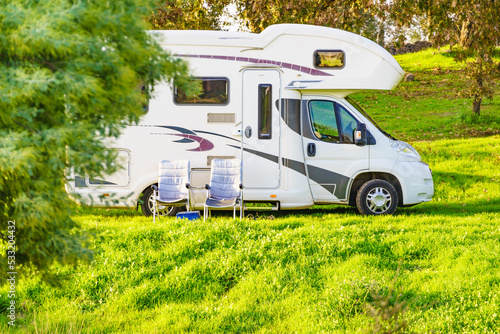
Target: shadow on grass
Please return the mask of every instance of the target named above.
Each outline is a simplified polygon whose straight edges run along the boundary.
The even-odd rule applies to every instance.
[[[490,213],[500,213],[500,197],[494,199],[477,201],[473,203],[468,202],[464,203],[436,202],[425,203],[407,208],[398,208],[393,216],[435,216],[464,217],[477,214]],[[296,210],[286,210],[270,212],[259,212],[257,219],[265,219],[272,215],[275,218],[285,218],[291,216],[308,218],[319,217],[326,215],[348,215],[357,216],[361,218],[363,217],[356,208],[347,206],[339,206],[329,205],[327,206],[316,206],[310,209]],[[256,212],[245,212],[245,216],[248,217],[248,214],[256,215]],[[226,215],[221,212],[216,215],[231,216],[228,214]]]
[[[442,216],[463,217],[477,214],[494,213],[500,213],[500,198],[494,198],[496,199],[484,200],[478,200],[473,203],[469,202],[461,203],[437,202],[427,204],[422,206],[399,209],[397,214],[402,215]]]
[[[472,202],[459,203],[441,202],[434,201],[404,208],[398,208],[394,215],[397,216],[439,216],[462,217],[484,213],[500,213],[500,198],[488,199]],[[305,218],[310,217],[321,217],[327,215],[349,215],[363,217],[356,208],[348,206],[332,205],[326,205],[322,206],[315,206],[309,209],[293,210],[267,211],[259,211],[249,210],[245,211],[244,218],[257,220],[262,219],[272,220],[274,219],[292,217],[301,217]],[[104,217],[143,217],[142,212],[135,210],[129,210],[86,208],[83,210],[78,210],[78,214],[97,215]],[[232,218],[233,214],[232,211],[214,211],[211,218]],[[239,212],[237,212],[236,219],[239,219]]]
[[[105,208],[98,208],[86,206],[80,206],[76,208],[75,213],[78,215],[96,215],[104,217],[143,217],[142,210],[133,208],[129,209]]]
[[[460,50],[456,48],[454,48],[454,49],[443,52],[441,52],[441,55],[448,58],[454,58],[459,55],[462,55],[468,58],[474,58],[474,50],[470,49],[471,50]],[[500,57],[500,48],[495,48],[492,53],[491,56],[496,57]]]

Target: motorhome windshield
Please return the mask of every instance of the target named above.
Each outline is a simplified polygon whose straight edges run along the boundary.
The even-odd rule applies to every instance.
[[[365,117],[383,134],[389,138],[395,140],[397,139],[391,135],[381,128],[377,123],[361,106],[355,101],[350,97],[347,97],[346,100],[355,108]]]

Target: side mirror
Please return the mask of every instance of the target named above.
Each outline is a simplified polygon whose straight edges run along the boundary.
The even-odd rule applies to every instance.
[[[367,144],[366,133],[366,125],[362,123],[359,123],[354,131],[354,141],[355,145],[360,146],[364,146]]]

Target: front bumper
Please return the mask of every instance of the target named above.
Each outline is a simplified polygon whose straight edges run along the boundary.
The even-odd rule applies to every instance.
[[[406,162],[404,161],[398,161],[395,165],[393,172],[398,178],[401,184],[403,195],[403,205],[411,205],[431,201],[434,194],[434,187],[431,170],[427,164],[419,161]]]

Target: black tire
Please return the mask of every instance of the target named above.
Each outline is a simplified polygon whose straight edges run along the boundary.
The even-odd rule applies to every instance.
[[[359,190],[356,197],[356,205],[360,213],[366,215],[381,215],[392,214],[396,211],[398,204],[398,194],[394,186],[390,183],[386,181],[378,179],[374,179],[363,184]]]
[[[152,187],[147,187],[143,192],[141,199],[141,207],[142,211],[145,216],[153,216],[153,197],[154,195]],[[159,216],[176,216],[177,212],[185,211],[185,207],[172,207],[160,206],[159,211]]]

